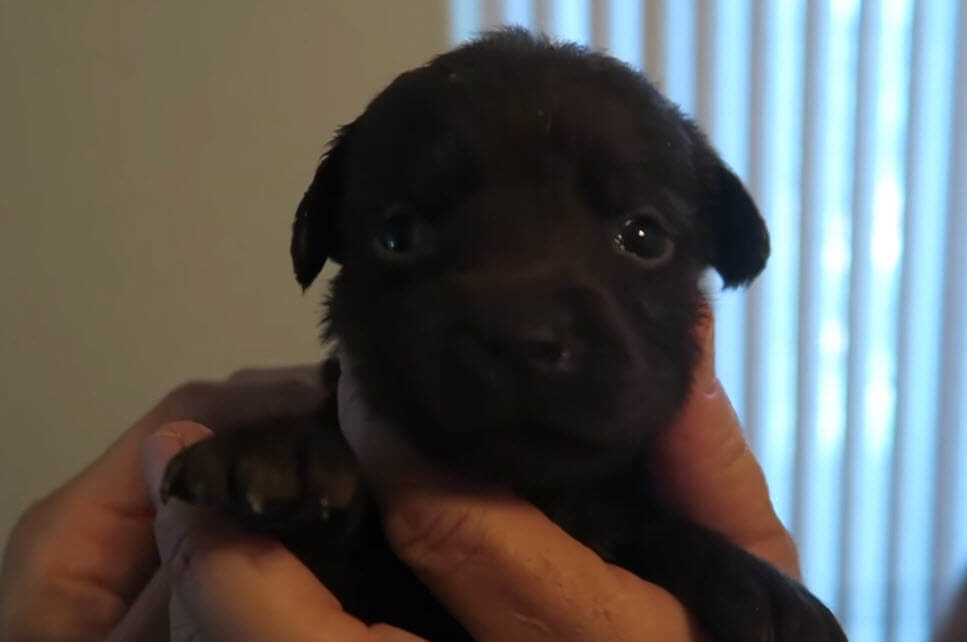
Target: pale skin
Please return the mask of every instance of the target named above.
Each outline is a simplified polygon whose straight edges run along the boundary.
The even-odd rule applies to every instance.
[[[319,398],[310,367],[242,372],[221,383],[194,384],[175,391],[126,432],[96,462],[24,513],[9,540],[0,581],[0,641],[171,640],[178,642],[332,641],[337,642],[417,640],[413,635],[385,624],[366,625],[342,611],[336,598],[277,541],[243,532],[206,512],[174,500],[162,505],[157,490],[167,461],[186,446],[239,423],[308,413]],[[389,429],[366,415],[348,376],[340,385],[340,421],[378,497],[393,548],[480,642],[629,640],[663,642],[689,642],[703,639],[682,605],[663,589],[608,564],[563,531],[531,505],[500,489],[481,488],[432,469],[395,440]],[[663,437],[654,463],[661,469],[669,502],[692,519],[720,533],[794,577],[799,576],[796,547],[773,510],[762,471],[751,453],[730,403],[714,373],[714,339],[710,324],[699,328],[706,348],[687,407]],[[392,470],[420,471],[401,486]]]

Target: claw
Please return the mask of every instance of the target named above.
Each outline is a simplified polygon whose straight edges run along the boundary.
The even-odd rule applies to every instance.
[[[263,498],[253,491],[249,491],[246,496],[249,507],[254,514],[261,515],[264,513],[264,505]]]

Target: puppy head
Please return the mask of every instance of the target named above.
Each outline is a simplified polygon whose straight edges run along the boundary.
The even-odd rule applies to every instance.
[[[675,414],[685,398],[698,351],[693,329],[704,307],[698,279],[708,266],[716,268],[728,287],[747,283],[763,269],[769,251],[766,228],[747,192],[695,128],[641,76],[612,58],[511,30],[490,34],[396,78],[355,121],[338,132],[298,209],[291,248],[297,279],[306,288],[329,258],[343,264],[330,292],[328,334],[341,340],[373,410],[388,416],[425,454],[469,474],[524,487],[584,481],[627,464]]]

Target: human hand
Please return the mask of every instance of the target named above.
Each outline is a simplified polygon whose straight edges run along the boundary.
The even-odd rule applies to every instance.
[[[382,499],[388,531],[401,555],[479,639],[622,639],[689,640],[698,637],[681,606],[668,593],[600,560],[532,507],[502,492],[466,488],[427,470],[416,485],[395,489],[378,475],[392,465],[386,458],[387,430],[364,417],[365,409],[351,403],[351,380],[343,390],[342,419]],[[136,455],[137,442],[174,417],[192,417],[217,428],[307,415],[319,400],[312,368],[239,374],[225,384],[196,384],[182,387],[159,404],[82,474],[27,511],[11,536],[0,582],[0,640],[168,639],[167,612],[169,593],[164,577],[153,573],[156,562],[150,539],[151,506]],[[367,627],[342,613],[335,599],[277,542],[240,533],[192,508],[171,501],[158,520],[163,557],[171,562],[190,552],[191,564],[173,571],[172,640],[184,640],[204,629],[203,641],[315,638],[320,630],[344,635],[333,639],[413,639],[406,633],[384,626]],[[736,418],[714,375],[711,331],[706,327],[707,346],[692,398],[661,444],[658,461],[669,481],[669,500],[691,518],[718,531],[792,575],[798,575],[795,547],[771,509],[762,475],[746,445]],[[206,427],[182,422],[168,427],[145,444],[150,479],[157,481],[166,461],[183,447],[208,435]]]
[[[701,636],[682,605],[668,592],[604,561],[563,531],[531,505],[501,490],[478,488],[429,467],[393,437],[392,431],[366,415],[366,408],[357,401],[349,369],[340,382],[340,420],[381,501],[387,533],[395,549],[478,640],[651,640],[669,642],[698,640]],[[335,598],[277,541],[242,533],[199,509],[174,501],[159,509],[156,533],[172,589],[172,636],[176,641],[241,642],[270,639],[315,640],[324,631],[334,640],[413,640],[409,633],[384,625],[367,626],[343,612]],[[792,575],[798,575],[795,547],[771,508],[763,476],[747,446],[733,410],[715,377],[711,326],[705,327],[706,347],[693,394],[681,416],[661,442],[656,462],[666,476],[669,502],[692,519],[719,532]],[[145,443],[148,476],[155,491],[167,461],[183,448],[209,435],[207,428],[196,424],[181,423],[168,426]],[[406,485],[392,471],[406,468]]]
[[[180,419],[193,419],[219,430],[230,430],[237,426],[307,419],[321,401],[317,366],[241,371],[224,382],[198,382],[186,384],[171,392],[82,472],[28,509],[10,534],[0,574],[0,638],[3,642],[99,640],[168,640],[168,590],[162,577],[157,575],[158,561],[152,531],[154,512],[144,480],[139,450],[143,440],[166,423]]]

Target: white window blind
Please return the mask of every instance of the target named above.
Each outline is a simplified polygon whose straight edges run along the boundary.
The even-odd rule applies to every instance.
[[[452,39],[457,43],[488,27],[514,23],[607,50],[642,70],[703,126],[724,157],[750,187],[769,223],[774,251],[766,272],[748,292],[721,294],[716,301],[719,371],[767,474],[777,511],[799,542],[805,582],[836,611],[853,641],[925,641],[967,569],[967,206],[967,3],[951,0],[451,0]]]

